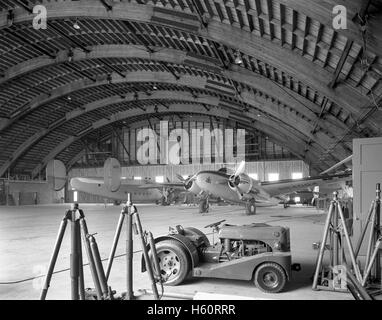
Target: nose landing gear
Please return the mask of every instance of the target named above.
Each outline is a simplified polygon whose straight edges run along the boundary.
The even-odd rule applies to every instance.
[[[255,215],[256,213],[256,203],[255,199],[251,199],[247,201],[246,206],[246,215]]]

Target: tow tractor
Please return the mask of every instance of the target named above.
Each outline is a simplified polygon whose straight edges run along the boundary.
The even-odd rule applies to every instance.
[[[273,226],[263,223],[254,223],[246,225],[239,225],[221,224],[227,220],[222,220],[205,226],[205,228],[212,228],[213,243],[215,232],[218,232],[218,241],[211,245],[206,235],[201,231],[192,227],[184,228],[180,225],[170,229],[169,234],[155,239],[157,255],[160,269],[161,279],[164,284],[173,286],[181,284],[191,273],[193,277],[202,277],[243,280],[251,281],[261,290],[268,293],[276,293],[282,291],[291,277],[292,264],[291,263],[290,236],[289,227]],[[293,270],[300,270],[300,264],[293,264]],[[142,258],[142,273],[147,270]]]

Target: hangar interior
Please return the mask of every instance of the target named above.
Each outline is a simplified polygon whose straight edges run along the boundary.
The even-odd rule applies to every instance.
[[[382,2],[378,0],[118,0],[2,0],[0,4],[0,253],[4,260],[0,267],[0,299],[38,299],[60,221],[72,203],[78,202],[85,214],[91,231],[95,231],[105,270],[119,215],[129,193],[141,214],[142,225],[156,237],[167,233],[169,225],[200,228],[211,243],[231,224],[250,226],[254,223],[286,227],[290,235],[292,262],[300,263],[301,271],[285,272],[290,283],[281,293],[265,293],[236,275],[234,269],[217,270],[210,265],[198,269],[193,257],[189,271],[196,277],[178,286],[164,286],[169,299],[179,299],[201,293],[214,298],[239,296],[243,299],[335,299],[378,298],[370,288],[372,280],[381,279],[380,252],[371,250],[379,237],[380,194],[377,184],[382,182],[382,141]],[[331,237],[329,265],[350,265],[345,287],[337,288],[329,271],[326,290],[312,290],[312,279],[325,249],[325,234],[332,209],[341,230],[342,242],[332,255],[338,235]],[[68,271],[54,274],[48,299],[74,299],[68,270],[71,250],[67,234],[55,268]],[[187,198],[198,178],[198,172],[223,177],[230,196],[216,191],[223,183],[209,183],[206,193],[200,185],[194,196],[208,195],[200,201],[202,208]],[[347,179],[345,189],[337,190],[341,199],[333,201],[332,191],[323,195],[326,184],[317,189],[311,182],[307,191],[304,183],[316,177],[327,183],[335,179]],[[125,259],[116,259],[108,284],[120,292],[125,290]],[[140,271],[140,254],[134,254],[134,291],[150,287],[150,277]],[[167,158],[171,144],[180,145],[181,161],[172,164]],[[251,242],[250,251],[271,255],[269,245],[258,247]],[[70,183],[78,178],[78,183],[97,181],[98,191]],[[116,196],[129,181],[142,188]],[[94,281],[90,268],[80,266],[86,283]],[[274,197],[276,185],[283,182],[282,198]],[[227,222],[207,230],[204,226],[223,219]],[[360,258],[364,266],[359,271],[352,258]],[[221,263],[241,262],[238,255]],[[366,235],[370,234],[369,245],[361,244]],[[140,251],[140,243],[136,237],[133,248]],[[227,243],[222,240],[223,250],[228,255]],[[120,246],[116,252],[122,256],[125,250]],[[367,227],[371,216],[376,225]],[[272,198],[272,206],[263,204]],[[335,204],[342,207],[344,218]],[[150,183],[155,192],[147,191]],[[102,298],[111,298],[106,291]],[[183,190],[176,193],[180,183]]]

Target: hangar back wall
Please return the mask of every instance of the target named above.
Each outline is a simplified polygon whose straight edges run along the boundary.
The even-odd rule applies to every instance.
[[[233,169],[236,165],[235,163],[230,163],[226,164],[222,163],[213,163],[209,164],[200,164],[178,165],[158,165],[136,166],[122,167],[122,177],[131,178],[135,176],[139,176],[143,178],[150,177],[154,180],[156,176],[163,176],[171,181],[177,181],[176,174],[185,175],[190,175],[202,170],[218,170],[218,169],[226,166]],[[268,173],[279,173],[279,179],[292,179],[292,172],[302,172],[304,178],[309,175],[309,166],[300,160],[295,160],[291,161],[266,161],[246,162],[246,173],[257,173],[259,181],[268,180]],[[96,168],[73,168],[69,173],[70,177],[104,177],[103,167],[98,167]]]

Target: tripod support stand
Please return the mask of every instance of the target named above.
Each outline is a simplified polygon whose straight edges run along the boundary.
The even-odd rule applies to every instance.
[[[155,299],[159,301],[159,294],[156,286],[156,282],[161,280],[160,271],[153,238],[151,232],[147,234],[143,231],[137,208],[130,200],[130,194],[128,194],[128,200],[121,211],[115,234],[111,251],[109,256],[106,274],[106,279],[109,278],[116,251],[124,221],[126,216],[126,258],[127,266],[126,270],[127,276],[127,291],[124,297],[127,300],[133,300],[135,297],[133,293],[133,225],[136,233],[140,237],[143,254],[151,284],[153,293]],[[148,251],[148,242],[149,240],[151,251],[151,255],[154,259],[152,264],[150,258]],[[156,270],[154,275],[153,264]]]
[[[60,225],[52,256],[50,260],[48,270],[40,297],[40,300],[45,300],[54,270],[55,266],[67,225],[69,220],[71,224],[71,245],[70,266],[71,288],[71,300],[85,300],[86,297],[85,292],[83,266],[81,234],[81,229],[92,277],[97,295],[97,299],[113,299],[113,293],[107,283],[102,264],[97,244],[94,235],[89,235],[83,211],[79,207],[76,202],[69,211],[66,212]]]
[[[361,285],[366,287],[367,283],[373,284],[377,283],[380,291],[382,288],[382,272],[380,258],[381,260],[382,239],[380,222],[381,208],[381,187],[379,183],[376,186],[376,199],[372,201],[366,220],[356,247],[355,256],[357,257],[364,241],[367,230],[370,225],[370,231],[367,246],[366,253],[365,268],[361,284]]]
[[[345,218],[339,201],[337,197],[338,193],[334,192],[333,200],[331,201],[325,224],[323,237],[317,259],[317,263],[312,288],[314,290],[321,290],[347,291],[346,286],[346,281],[341,281],[346,279],[346,271],[345,242],[347,244],[353,270],[355,274],[356,279],[360,282],[362,278],[355,256],[347,227]],[[328,267],[323,267],[323,261],[326,248],[329,249],[330,255],[330,263]],[[329,244],[326,243],[329,236]]]

